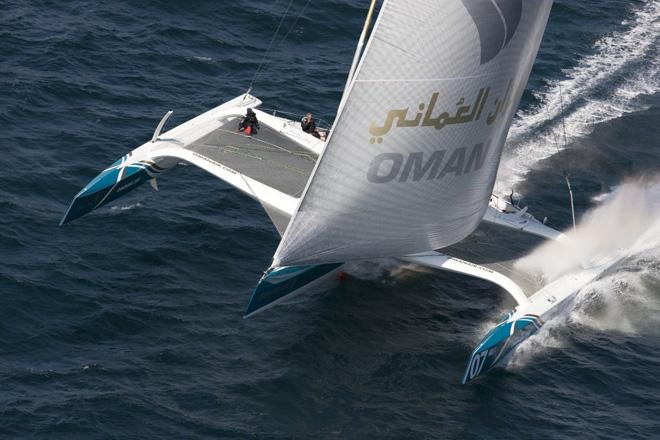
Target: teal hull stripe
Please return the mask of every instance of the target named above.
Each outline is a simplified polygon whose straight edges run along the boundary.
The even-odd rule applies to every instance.
[[[480,375],[485,373],[497,365],[500,360],[513,350],[519,344],[539,330],[544,323],[538,316],[530,315],[526,315],[514,321],[508,321],[508,317],[496,327],[490,331],[473,352],[471,356],[462,382],[464,384]]]
[[[131,165],[125,168],[121,181],[117,182],[120,171],[119,167],[110,168],[101,173],[94,179],[75,197],[60,223],[62,225],[80,217],[122,196],[136,188],[146,181],[152,179],[143,166],[138,166]]]
[[[314,281],[340,267],[344,263],[332,263],[334,264],[313,265],[279,268],[269,271],[264,275],[255,289],[247,309],[244,317],[248,317],[296,294],[301,289]]]

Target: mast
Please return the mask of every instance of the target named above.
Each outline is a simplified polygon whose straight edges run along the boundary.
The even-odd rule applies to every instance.
[[[343,93],[342,98],[342,102],[347,95],[351,83],[352,83],[362,52],[366,39],[369,28],[370,28],[377,0],[371,0],[371,2],[362,32],[360,36],[353,60],[351,67],[349,71],[348,77]]]

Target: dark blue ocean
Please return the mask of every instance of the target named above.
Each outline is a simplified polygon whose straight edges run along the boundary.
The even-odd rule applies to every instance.
[[[354,263],[343,283],[330,282],[307,295],[248,320],[241,319],[252,289],[269,263],[280,238],[259,205],[195,167],[178,167],[160,180],[160,193],[145,187],[63,228],[57,225],[71,199],[97,173],[148,139],[165,111],[174,110],[170,128],[246,91],[288,1],[164,1],[0,0],[0,438],[125,439],[165,438],[272,439],[504,439],[660,439],[660,235],[652,234],[621,263],[584,289],[560,317],[519,348],[508,364],[467,386],[459,384],[470,352],[510,303],[499,288],[456,275],[422,270],[392,261]],[[629,179],[655,175],[660,168],[660,3],[656,0],[559,0],[555,4],[535,67],[511,132],[497,190],[506,195],[513,186],[523,205],[558,229],[572,223],[563,170],[571,174],[579,221]],[[366,0],[295,1],[253,91],[268,107],[333,119],[366,11]],[[606,241],[620,232],[612,227],[595,238]],[[652,186],[645,198],[660,202]]]

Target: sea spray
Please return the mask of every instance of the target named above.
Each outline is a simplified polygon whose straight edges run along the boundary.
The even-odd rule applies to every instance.
[[[653,245],[654,237],[646,237],[660,225],[660,184],[656,178],[628,182],[619,187],[611,196],[604,199],[603,203],[585,214],[575,231],[569,230],[564,240],[548,242],[538,248],[515,264],[516,270],[535,276],[541,276],[544,282],[551,282],[567,272],[582,267],[588,267],[624,249],[633,253],[642,246]],[[641,243],[637,243],[644,237],[649,239]],[[656,241],[660,240],[656,235]]]
[[[581,289],[571,303],[560,313],[544,325],[539,332],[519,345],[511,356],[509,368],[515,369],[523,367],[538,353],[550,349],[563,347],[570,336],[571,328],[582,327],[598,332],[616,332],[627,335],[660,335],[660,179],[656,177],[628,181],[610,193],[597,198],[601,203],[586,214],[575,232],[569,232],[565,241],[544,244],[517,263],[517,269],[527,271],[550,281],[571,270],[577,269],[588,261],[611,255],[624,248],[626,252],[626,258],[599,278]]]

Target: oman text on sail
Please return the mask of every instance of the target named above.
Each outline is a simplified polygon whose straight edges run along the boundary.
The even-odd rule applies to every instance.
[[[425,161],[424,152],[413,152],[406,155],[399,153],[383,153],[374,157],[367,172],[367,181],[379,184],[395,181],[401,182],[440,179],[451,173],[457,176],[471,173],[482,168],[490,147],[490,140],[485,143],[478,143],[471,147],[462,147],[454,149],[446,163],[444,159],[448,151],[444,149],[432,152]]]

